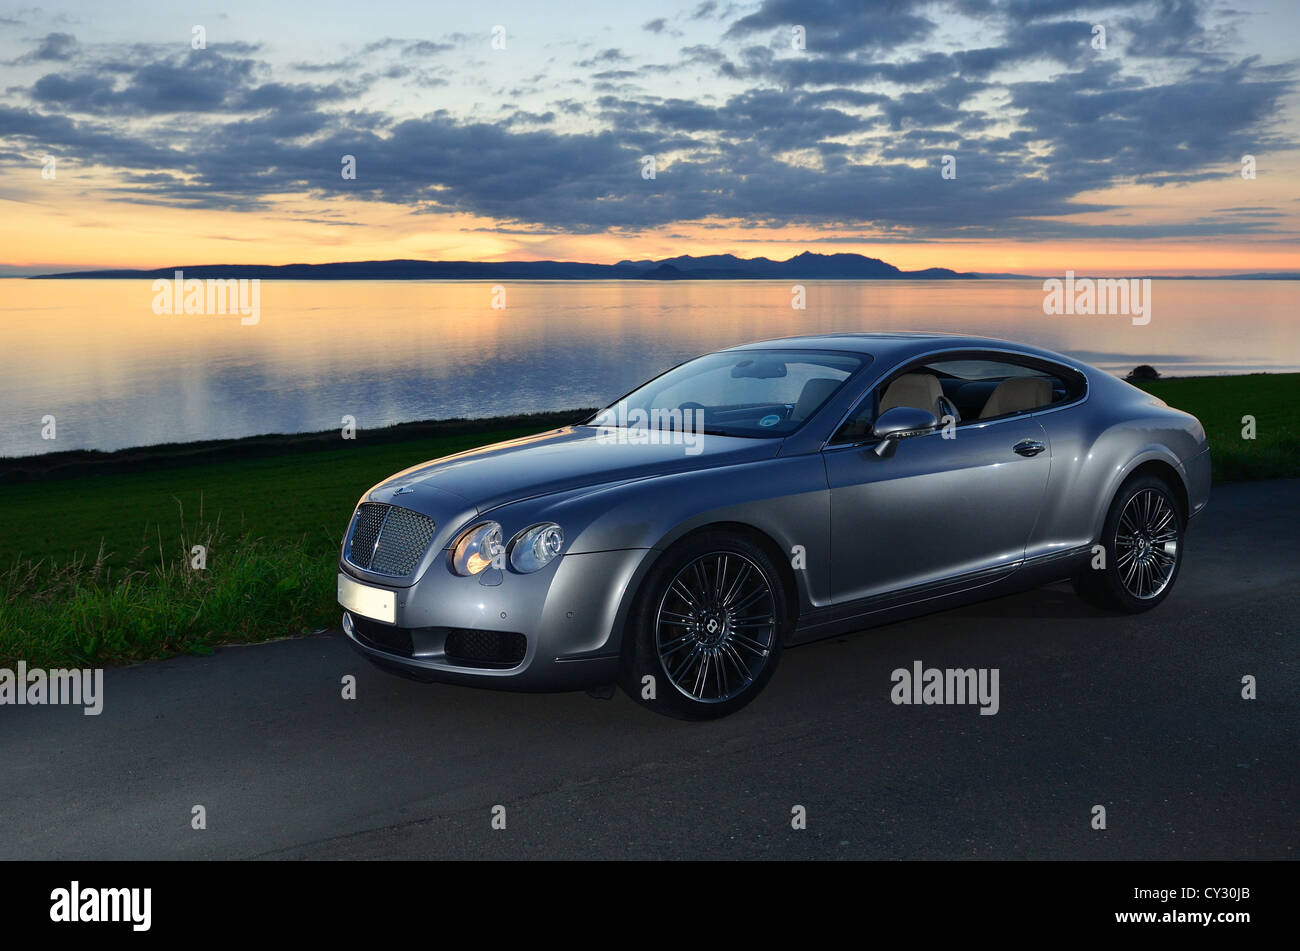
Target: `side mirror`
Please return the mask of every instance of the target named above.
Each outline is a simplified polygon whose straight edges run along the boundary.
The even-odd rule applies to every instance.
[[[922,409],[906,406],[897,406],[880,413],[872,428],[872,436],[880,440],[874,451],[879,456],[883,456],[896,444],[897,440],[930,432],[938,428],[938,418],[932,413]]]

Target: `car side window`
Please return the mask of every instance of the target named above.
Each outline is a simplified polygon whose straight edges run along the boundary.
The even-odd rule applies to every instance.
[[[943,396],[960,425],[1040,410],[1070,398],[1071,388],[1061,376],[1046,369],[1044,365],[999,357],[993,358],[976,355],[957,359],[936,361],[926,365],[926,369],[939,378]]]
[[[958,426],[1039,410],[1076,399],[1083,394],[1084,379],[1062,367],[1058,373],[1049,362],[1027,359],[1023,362],[1005,355],[962,352],[910,365],[893,373],[866,395],[832,437],[831,444],[850,444],[868,440],[878,414],[895,406],[910,406],[930,411],[943,426],[953,419]]]
[[[870,437],[873,424],[877,415],[877,389],[867,394],[841,425],[832,438],[831,444],[850,444],[864,441]]]

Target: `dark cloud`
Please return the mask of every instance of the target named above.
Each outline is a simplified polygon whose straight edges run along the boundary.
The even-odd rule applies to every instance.
[[[797,25],[805,28],[808,49],[823,52],[890,50],[900,45],[925,39],[932,34],[937,25],[922,13],[934,4],[915,0],[887,0],[883,2],[863,2],[859,0],[764,0],[759,10],[734,22],[727,31],[727,37],[744,38],[760,33],[783,31],[782,41],[788,47],[792,28]]]
[[[32,55],[35,60],[46,61],[67,61],[74,57],[78,49],[77,41],[73,35],[59,32],[47,34]]]
[[[1130,55],[1154,57],[1193,57],[1223,62],[1208,51],[1209,38],[1203,22],[1203,5],[1195,0],[1158,0],[1155,5],[1154,16],[1149,18],[1127,16],[1119,19],[1118,24]]]
[[[409,44],[403,48],[402,55],[406,57],[420,57],[435,56],[455,48],[454,44],[421,40]]]
[[[512,111],[502,122],[508,126],[523,125],[548,125],[555,120],[556,114],[552,111],[541,113],[536,113],[525,111]]]
[[[69,62],[75,59],[81,50],[74,35],[62,32],[51,32],[42,37],[33,49],[15,59],[6,62],[7,65],[25,65],[46,63]],[[0,17],[0,25],[22,25],[16,20],[10,20]]]
[[[96,111],[110,107],[113,102],[115,87],[114,81],[97,74],[84,73],[67,75],[49,74],[40,78],[32,87],[31,96],[38,103],[60,107],[73,111]]]
[[[146,114],[177,112],[203,112],[233,108],[255,85],[259,63],[249,58],[231,58],[210,50],[200,51],[190,50],[185,55],[167,60],[157,60],[136,68],[121,88],[111,79],[83,74],[66,78],[58,74],[48,74],[35,82],[31,92],[33,100],[42,104],[54,105],[73,112],[104,112]]]
[[[377,52],[391,50],[396,50],[404,57],[421,57],[434,56],[452,50],[456,45],[452,42],[438,42],[427,40],[416,40],[388,37],[375,41],[369,42],[362,47],[361,55],[365,56]]]
[[[438,57],[456,48],[456,39],[450,36],[446,41],[416,40],[393,37],[387,37],[364,44],[352,55],[331,60],[312,62],[296,62],[291,64],[292,68],[300,72],[337,74],[341,72],[358,73],[368,70],[378,69],[380,75],[396,78],[412,74],[421,75],[406,61],[428,59]],[[377,62],[376,54],[385,54],[399,59],[385,67]]]
[[[1218,175],[1239,164],[1241,154],[1290,145],[1268,129],[1292,83],[1267,71],[1253,71],[1247,63],[1219,70],[1202,70],[1169,84],[1134,86],[1099,67],[1047,81],[1011,84],[1011,107],[1021,113],[1020,123],[1032,129],[1038,143],[1047,145],[1054,159],[1052,171],[1064,181],[1079,182],[1091,178],[1097,186],[1119,177],[1159,183],[1182,182]]]
[[[144,136],[123,135],[116,126],[88,121],[75,121],[62,115],[0,105],[0,126],[3,136],[27,143],[34,150],[47,151],[82,165],[96,165],[120,169],[173,169],[183,157]]]
[[[356,95],[364,85],[359,82],[342,82],[320,85],[260,81],[267,71],[264,65],[254,59],[227,57],[214,50],[188,51],[183,55],[134,66],[124,79],[113,78],[119,64],[92,73],[48,74],[35,81],[29,92],[33,102],[73,113],[94,113],[108,115],[138,115],[275,110],[309,110]]]
[[[607,48],[592,56],[575,63],[578,68],[590,68],[598,66],[629,62],[631,58],[617,48]]]
[[[1124,222],[1113,208],[1081,197],[1120,183],[1181,184],[1226,177],[1239,169],[1240,155],[1293,146],[1277,125],[1293,82],[1291,69],[1232,58],[1205,27],[1205,8],[1192,0],[1150,0],[1125,7],[1079,0],[957,0],[953,3],[767,0],[736,15],[704,2],[691,15],[699,19],[731,18],[723,44],[688,46],[667,63],[642,63],[618,48],[601,49],[577,64],[592,73],[563,86],[544,74],[502,90],[497,121],[445,110],[404,119],[356,108],[357,98],[376,79],[442,85],[450,43],[384,38],[339,61],[294,66],[322,83],[285,83],[257,55],[230,47],[174,55],[149,46],[92,57],[73,40],[66,67],[48,70],[25,91],[30,107],[0,106],[0,147],[14,155],[49,150],[78,163],[120,170],[119,201],[258,210],[274,196],[301,193],[385,201],[419,212],[452,211],[484,216],[522,234],[632,232],[684,222],[759,228],[792,224],[866,231],[902,240],[990,236],[1037,238],[1173,236],[1264,233],[1281,226],[1274,209],[1224,208],[1187,222]],[[927,48],[941,21],[955,11],[977,19],[981,31],[966,49]],[[653,95],[641,83],[659,74],[683,76],[677,96]],[[1111,20],[1108,51],[1093,50],[1091,24],[1102,14]],[[782,48],[793,23],[808,28],[808,51]],[[340,157],[357,156],[357,179],[341,180]],[[945,154],[956,157],[957,178],[945,181],[938,173]],[[1112,214],[1105,228],[1077,218],[1097,211]],[[646,154],[660,162],[655,179],[640,175]],[[1048,63],[1028,82],[1019,66]],[[699,76],[720,76],[717,90],[699,86]],[[160,140],[154,116],[175,124]],[[536,89],[546,96],[525,107],[518,102]],[[668,30],[663,18],[644,24],[651,33]]]

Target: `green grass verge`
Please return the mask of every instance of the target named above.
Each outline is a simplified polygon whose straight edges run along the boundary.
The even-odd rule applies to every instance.
[[[150,471],[89,471],[72,476],[0,486],[0,568],[19,560],[44,560],[60,565],[76,558],[94,559],[102,544],[108,567],[116,568],[158,559],[160,546],[168,559],[178,554],[183,525],[210,527],[230,537],[258,536],[271,545],[329,551],[337,547],[352,508],[363,491],[397,471],[428,459],[539,431],[544,427],[487,428],[476,433],[368,446],[363,435],[343,449],[289,452],[275,456],[233,459]]]
[[[1179,378],[1141,383],[1140,387],[1172,406],[1195,415],[1205,427],[1210,444],[1214,482],[1300,476],[1300,374],[1253,374],[1227,377]],[[1255,418],[1255,439],[1243,438],[1244,419],[1247,415]]]
[[[229,539],[223,535],[192,535],[192,540],[210,546],[210,568],[203,571],[192,570],[186,560],[175,557],[112,572],[101,562],[72,561],[51,572],[29,563],[0,575],[0,666],[12,667],[19,658],[32,667],[59,668],[123,663],[182,653],[208,653],[219,643],[245,643],[301,633],[335,622],[334,579],[328,555],[295,545],[271,544],[260,538]]]
[[[92,666],[211,651],[215,645],[274,639],[337,625],[334,560],[352,508],[364,489],[413,464],[494,442],[542,431],[582,417],[580,412],[473,423],[424,424],[367,434],[347,443],[285,436],[280,451],[265,438],[241,441],[204,453],[201,462],[188,462],[169,450],[158,454],[166,468],[141,470],[141,452],[115,454],[54,465],[44,474],[31,471],[33,460],[5,460],[25,481],[0,486],[0,667],[12,667],[21,658],[33,667]],[[207,547],[207,567],[200,572],[189,568],[190,548],[197,543]],[[432,429],[434,435],[402,440],[401,432]]]
[[[73,453],[34,460],[0,460],[0,479],[21,480],[0,486],[0,666],[11,667],[21,658],[34,667],[92,666],[135,661],[303,633],[338,623],[334,586],[335,557],[348,515],[361,492],[394,472],[424,460],[561,425],[582,415],[573,413],[491,421],[419,424],[366,434],[340,448],[337,435],[265,437],[228,443],[165,447],[115,454]],[[1201,419],[1208,431],[1216,481],[1300,476],[1300,374],[1162,380],[1143,384],[1145,390]],[[187,567],[191,544],[208,547],[207,569],[198,572]],[[1256,439],[1243,439],[1241,418],[1255,416]]]

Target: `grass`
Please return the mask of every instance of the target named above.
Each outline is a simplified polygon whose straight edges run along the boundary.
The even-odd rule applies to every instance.
[[[415,463],[494,442],[538,432],[582,417],[580,412],[461,424],[398,427],[369,441],[365,432],[341,449],[336,433],[330,441],[285,438],[279,451],[264,439],[242,441],[204,454],[198,463],[164,451],[165,469],[139,469],[140,453],[110,454],[97,458],[74,452],[36,472],[33,460],[5,460],[0,472],[24,481],[0,486],[0,667],[11,667],[22,658],[32,667],[95,666],[138,661],[184,653],[206,653],[223,643],[245,643],[305,633],[338,624],[333,565],[353,505],[368,487]],[[206,569],[191,569],[189,552],[195,543],[207,547]],[[414,439],[398,439],[403,432],[431,428],[434,434]]]
[[[541,431],[582,417],[577,412],[508,419],[419,424],[366,433],[341,447],[337,433],[164,447],[113,454],[68,453],[23,460],[0,460],[0,667],[12,667],[20,657],[32,667],[96,666],[213,650],[219,644],[253,642],[304,633],[337,624],[334,582],[336,552],[354,503],[367,487],[414,463],[493,442]],[[1146,391],[1201,418],[1211,442],[1215,482],[1300,475],[1300,374],[1159,380],[1141,385]],[[209,560],[203,572],[188,566],[193,544],[206,545]],[[1243,439],[1241,418],[1255,416],[1256,439]]]
[[[1243,376],[1179,378],[1141,383],[1140,387],[1173,407],[1187,411],[1198,417],[1206,429],[1211,451],[1213,478],[1216,483],[1243,480],[1300,476],[1300,374],[1252,374]],[[1253,416],[1255,420],[1255,439],[1243,439],[1244,416]]]
[[[192,461],[176,452],[141,458],[141,452],[106,454],[89,462],[57,460],[36,471],[34,460],[0,460],[0,480],[17,472],[23,481],[0,485],[0,569],[28,559],[58,564],[95,558],[103,547],[106,567],[114,568],[141,563],[141,556],[178,544],[187,512],[193,525],[219,525],[224,534],[233,538],[260,537],[272,545],[289,544],[320,554],[336,550],[356,500],[368,487],[413,464],[497,441],[542,431],[582,416],[573,412],[497,421],[489,420],[456,432],[449,422],[420,438],[393,439],[412,427],[396,427],[377,436],[363,432],[353,441],[296,438],[239,440]],[[157,469],[158,457],[166,458],[168,465]]]
[[[322,557],[299,545],[272,545],[260,538],[231,539],[210,531],[194,537],[207,546],[215,563],[209,570],[193,571],[187,557],[161,550],[154,557],[115,572],[106,566],[102,555],[90,563],[80,557],[48,571],[30,561],[0,575],[0,663],[10,667],[20,657],[33,667],[99,666],[183,653],[209,653],[217,643],[250,642],[310,631],[334,620],[333,573],[322,570]]]

